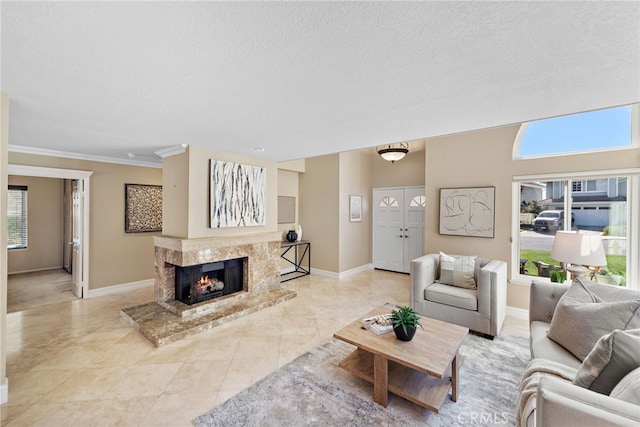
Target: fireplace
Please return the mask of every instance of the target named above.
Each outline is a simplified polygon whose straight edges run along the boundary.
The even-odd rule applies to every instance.
[[[175,266],[175,299],[184,303],[190,305],[242,291],[244,288],[244,264],[248,258],[238,258],[229,260],[194,265],[185,267]]]

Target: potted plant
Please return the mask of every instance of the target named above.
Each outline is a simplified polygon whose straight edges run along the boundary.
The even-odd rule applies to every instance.
[[[404,307],[400,307],[392,312],[390,319],[397,338],[403,341],[410,341],[413,337],[418,326],[422,327],[419,316],[416,313],[412,308],[406,306]]]
[[[591,277],[599,283],[613,285],[620,286],[622,281],[622,276],[613,274],[608,269],[604,267],[600,269]]]
[[[560,283],[564,283],[566,277],[565,274],[564,270],[556,268],[554,268],[554,269],[550,271],[550,281],[553,282]]]

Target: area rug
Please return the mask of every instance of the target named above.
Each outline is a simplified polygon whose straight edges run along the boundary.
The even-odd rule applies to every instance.
[[[193,420],[194,426],[384,426],[407,425],[445,426],[458,425],[514,425],[518,383],[530,358],[527,339],[502,333],[492,341],[475,335],[469,335],[462,344],[460,351],[465,358],[460,373],[460,388],[458,401],[453,403],[448,396],[437,414],[422,408],[390,393],[386,409],[372,401],[373,386],[338,367],[338,363],[356,348],[346,343],[332,339],[314,348],[208,412]]]

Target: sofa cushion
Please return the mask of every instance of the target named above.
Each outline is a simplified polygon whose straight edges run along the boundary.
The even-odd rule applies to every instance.
[[[474,277],[476,256],[453,256],[440,252],[439,267],[439,276],[438,283],[456,286],[458,287],[470,289],[476,289],[476,283]]]
[[[530,334],[531,354],[532,358],[546,359],[577,369],[581,366],[581,362],[562,346],[548,338],[547,333],[551,324],[539,321],[533,321],[530,325]]]
[[[426,288],[424,294],[425,299],[429,301],[469,310],[477,311],[477,290],[466,289],[438,283],[434,283]]]
[[[616,330],[600,338],[594,347],[584,360],[574,380],[574,384],[604,394],[609,395],[616,385],[630,372],[640,366],[640,328],[626,331]]]
[[[559,300],[554,313],[548,335],[553,340],[568,350],[579,359],[583,361],[592,349],[599,338],[617,329],[624,330],[637,323],[638,310],[640,306],[640,299],[611,302],[607,302],[590,290],[589,285],[577,278]]]
[[[640,366],[629,373],[617,384],[610,394],[611,397],[625,401],[633,404],[640,405]]]

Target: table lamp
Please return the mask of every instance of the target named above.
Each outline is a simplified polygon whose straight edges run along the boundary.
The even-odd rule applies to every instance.
[[[551,255],[552,259],[565,263],[567,270],[573,274],[576,278],[584,276],[589,270],[583,266],[603,266],[607,264],[600,232],[596,232],[581,230],[572,230],[570,231],[557,231],[555,237]]]

